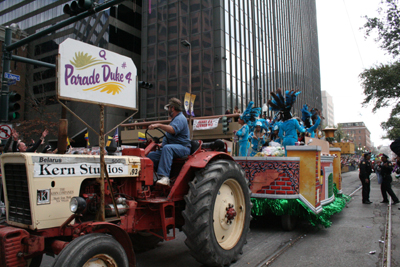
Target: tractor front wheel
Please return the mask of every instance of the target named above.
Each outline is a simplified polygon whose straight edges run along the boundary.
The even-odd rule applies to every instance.
[[[185,196],[186,207],[183,213],[185,220],[185,224],[183,230],[187,237],[185,242],[194,258],[206,266],[226,266],[237,260],[239,255],[243,253],[242,249],[246,241],[247,234],[249,230],[251,208],[250,195],[247,181],[244,172],[238,164],[230,160],[218,160],[209,164],[203,169],[197,172],[194,179],[190,184],[189,194]]]
[[[60,253],[54,262],[53,267],[128,267],[129,265],[128,259],[125,251],[119,242],[118,242],[111,236],[105,234],[95,233],[82,236],[75,239],[66,246]]]

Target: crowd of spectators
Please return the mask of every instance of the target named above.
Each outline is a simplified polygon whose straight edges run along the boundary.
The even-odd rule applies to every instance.
[[[45,144],[45,138],[48,134],[48,130],[46,128],[42,133],[40,138],[36,141],[35,141],[31,138],[31,142],[27,144],[26,141],[19,139],[19,133],[14,129],[12,129],[10,138],[7,141],[4,147],[2,147],[0,152],[2,153],[13,152],[37,152],[38,149],[41,144]],[[50,152],[51,147],[47,145],[39,152],[46,153]],[[51,151],[52,152],[56,153],[58,151]]]
[[[341,155],[341,165],[342,167],[346,165],[348,166],[352,166],[356,168],[357,168],[361,159],[361,156],[359,155]]]
[[[11,136],[7,141],[5,145],[0,147],[0,154],[12,152],[27,152],[36,153],[34,152],[41,153],[51,153],[55,154],[58,152],[57,148],[53,149],[50,145],[45,143],[45,138],[48,134],[48,130],[46,128],[43,132],[40,138],[35,142],[32,138],[29,143],[24,140],[20,139],[19,133],[14,129],[12,129]],[[100,155],[100,147],[79,147],[75,148],[68,144],[68,149],[65,154],[71,154],[94,155]],[[41,144],[45,146],[41,149],[39,149]],[[106,149],[104,154],[109,154]]]

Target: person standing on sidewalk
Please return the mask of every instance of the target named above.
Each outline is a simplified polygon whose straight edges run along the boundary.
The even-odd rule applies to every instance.
[[[371,162],[370,163],[371,153],[369,153],[371,152],[365,153],[363,158],[360,163],[359,168],[360,169],[359,178],[362,184],[362,203],[365,204],[369,204],[373,203],[369,200],[370,190],[370,174],[372,173]]]
[[[389,194],[392,199],[393,200],[392,205],[394,205],[400,202],[399,200],[393,191],[391,187],[392,178],[391,174],[393,170],[393,166],[391,162],[388,161],[388,156],[384,153],[381,158],[382,162],[380,163],[378,167],[378,172],[379,170],[382,177],[381,190],[383,201],[380,203],[389,203],[387,196],[387,192]]]

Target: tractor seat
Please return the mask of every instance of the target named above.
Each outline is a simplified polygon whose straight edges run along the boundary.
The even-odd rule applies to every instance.
[[[201,147],[202,141],[191,140],[191,145],[190,154],[188,155],[192,155]],[[174,162],[186,161],[188,157],[189,156],[185,156],[185,157],[178,158],[174,158]]]
[[[193,140],[191,140],[191,146],[190,155],[194,154],[199,148],[201,145],[201,141]]]

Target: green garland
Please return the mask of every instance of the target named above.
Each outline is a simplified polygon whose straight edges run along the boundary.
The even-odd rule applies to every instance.
[[[322,211],[318,214],[316,214],[299,199],[269,199],[251,198],[252,204],[253,202],[252,214],[256,216],[262,216],[268,213],[272,213],[278,216],[285,215],[285,214],[298,216],[305,219],[309,221],[313,226],[322,225],[327,228],[333,223],[330,220],[330,218],[333,214],[338,213],[343,209],[348,201],[352,198],[343,194],[339,194],[335,183],[334,188],[335,200],[331,203],[322,207]]]

